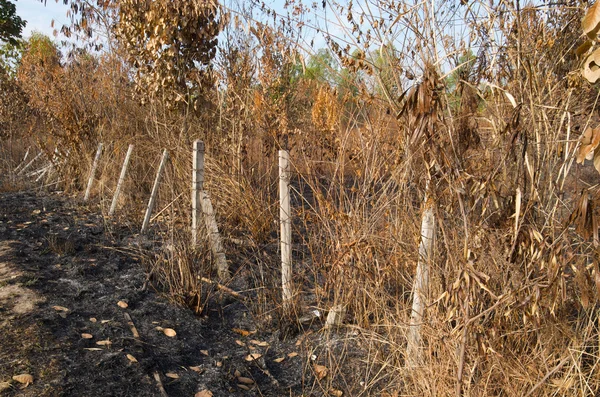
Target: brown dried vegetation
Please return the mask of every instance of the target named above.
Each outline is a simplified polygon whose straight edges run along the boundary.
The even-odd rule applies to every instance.
[[[113,51],[98,56],[83,52],[65,61],[50,41],[36,36],[29,40],[15,80],[1,74],[0,84],[12,87],[1,95],[0,123],[13,139],[35,139],[48,155],[59,148],[63,187],[82,188],[98,141],[107,145],[94,195],[105,211],[128,143],[137,145],[119,212],[137,228],[162,148],[168,148],[171,158],[160,194],[157,232],[170,241],[171,249],[153,260],[151,272],[175,299],[203,310],[206,298],[196,276],[210,272],[207,242],[194,249],[188,246],[190,150],[195,139],[203,139],[207,147],[206,189],[210,192],[234,267],[254,293],[250,308],[268,326],[273,313],[273,299],[279,300],[277,243],[276,149],[290,149],[294,174],[294,252],[297,308],[345,306],[349,333],[341,353],[327,356],[329,373],[317,386],[323,392],[344,388],[346,395],[594,395],[600,392],[598,349],[598,300],[600,296],[598,178],[584,159],[598,159],[598,87],[584,81],[590,62],[580,63],[579,56],[595,57],[591,42],[575,51],[581,31],[576,29],[587,10],[583,2],[522,7],[506,2],[442,2],[433,10],[428,3],[378,2],[326,2],[328,31],[309,21],[322,7],[290,0],[286,18],[261,3],[248,12],[208,1],[115,1],[98,1],[99,8],[118,10]],[[423,197],[426,191],[438,219],[423,332],[424,363],[417,368],[405,368],[411,292],[417,262]],[[307,77],[306,49],[300,44],[306,29],[323,35],[336,64],[334,81]],[[593,41],[598,30],[596,2],[583,21],[583,31]],[[88,29],[99,22],[84,14],[76,25]],[[22,98],[9,105],[8,94]]]

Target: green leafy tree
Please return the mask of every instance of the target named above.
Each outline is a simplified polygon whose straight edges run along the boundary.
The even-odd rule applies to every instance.
[[[0,41],[14,45],[18,45],[18,39],[21,38],[22,29],[26,26],[26,21],[23,21],[16,13],[16,8],[15,4],[6,0],[0,0]]]
[[[456,69],[446,78],[446,85],[451,109],[456,110],[461,104],[461,97],[462,93],[460,89],[461,85],[461,81],[468,82],[473,71],[476,61],[476,57],[470,49],[458,57]]]

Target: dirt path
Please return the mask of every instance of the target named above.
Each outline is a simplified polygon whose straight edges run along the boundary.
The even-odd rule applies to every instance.
[[[241,335],[233,329],[254,330],[254,323],[241,303],[233,302],[221,308],[220,313],[200,319],[187,309],[175,306],[145,286],[145,275],[137,260],[105,235],[103,218],[97,214],[84,211],[59,196],[39,196],[33,193],[2,193],[0,197],[0,391],[1,396],[162,396],[154,376],[158,374],[167,396],[192,396],[205,389],[217,396],[297,396],[310,389],[310,375],[303,374],[305,355],[295,340],[280,342],[277,333]],[[17,374],[31,374],[35,381],[26,387],[11,379]],[[171,328],[178,334],[174,337],[166,336],[160,329]],[[131,318],[140,335],[134,337],[127,315]],[[249,353],[257,353],[258,360],[247,361]],[[117,305],[119,301],[127,302],[127,309]],[[300,353],[290,358],[288,353]]]

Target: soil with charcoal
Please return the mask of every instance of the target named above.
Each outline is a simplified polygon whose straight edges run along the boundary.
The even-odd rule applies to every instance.
[[[99,214],[78,205],[72,200],[56,194],[37,194],[33,192],[0,193],[0,387],[2,396],[162,396],[161,383],[167,396],[192,396],[205,389],[215,396],[277,396],[324,395],[328,392],[320,386],[306,365],[314,351],[305,346],[306,334],[282,340],[278,330],[245,333],[257,329],[249,311],[238,301],[230,299],[204,316],[197,316],[188,308],[175,305],[149,284],[135,252],[120,242],[128,239],[115,238],[114,229],[109,233],[105,219]],[[20,374],[33,375],[33,383],[25,386],[12,378]],[[175,337],[166,336],[164,328],[176,331]],[[134,336],[131,321],[139,334]]]

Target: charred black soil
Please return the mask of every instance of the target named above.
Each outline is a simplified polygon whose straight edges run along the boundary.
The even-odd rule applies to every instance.
[[[202,316],[195,315],[192,310],[173,304],[150,284],[136,255],[107,232],[104,218],[99,214],[76,205],[73,201],[58,195],[41,195],[30,192],[0,194],[0,374],[1,396],[161,396],[160,383],[168,396],[192,396],[205,389],[217,396],[273,396],[326,395],[326,391],[315,378],[310,362],[310,349],[304,345],[305,335],[284,339],[278,330],[257,329],[250,313],[242,303],[234,299],[224,300],[221,306]],[[26,387],[11,378],[20,374],[31,374],[35,380]],[[167,336],[164,329],[175,329],[176,337]]]

